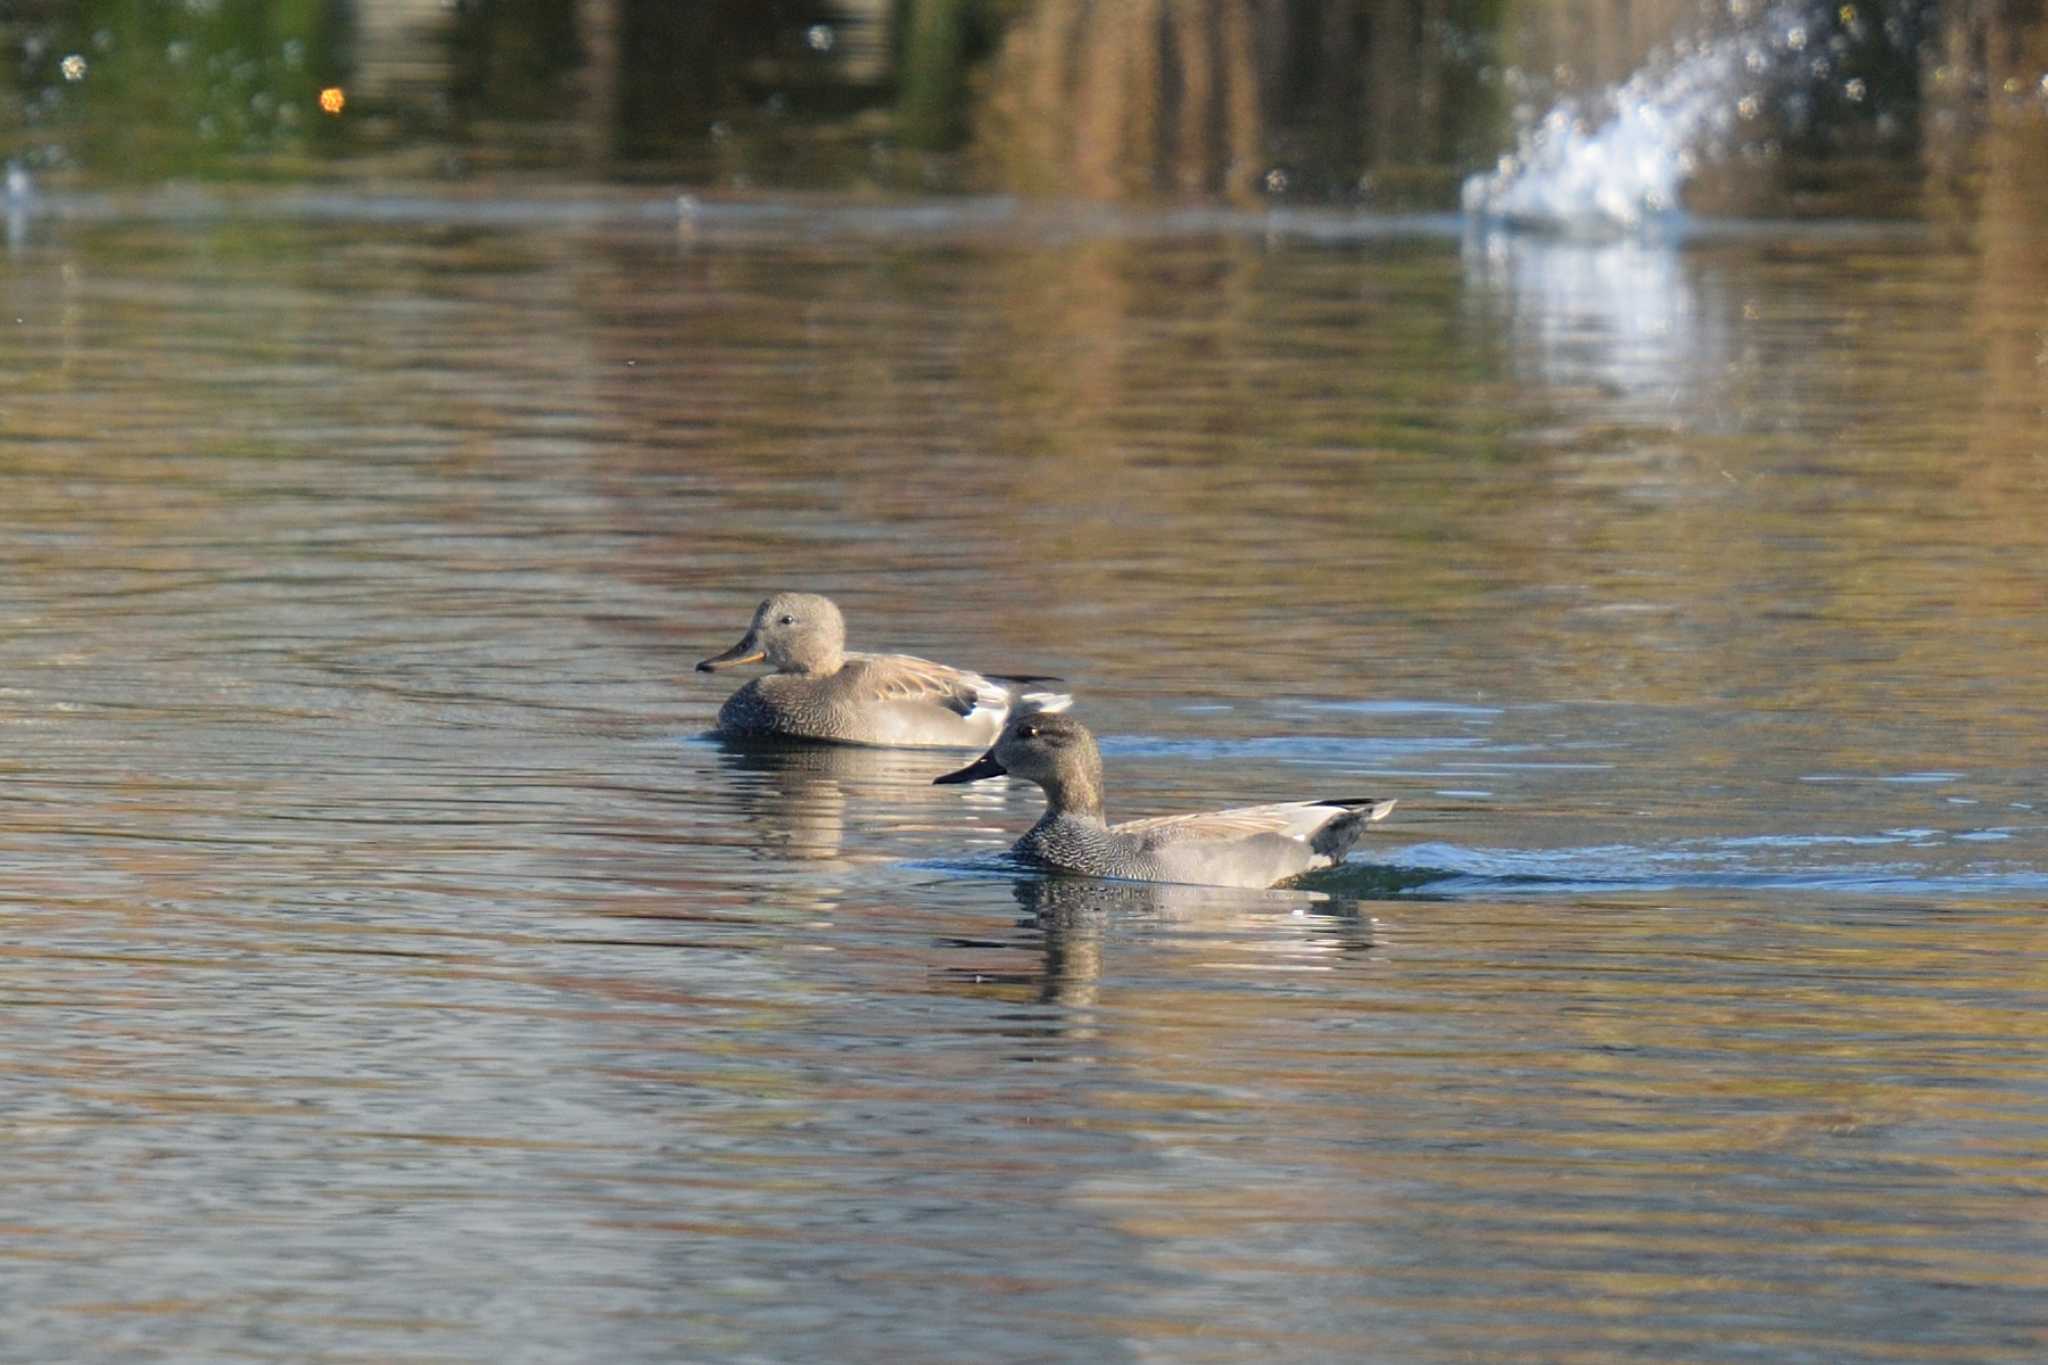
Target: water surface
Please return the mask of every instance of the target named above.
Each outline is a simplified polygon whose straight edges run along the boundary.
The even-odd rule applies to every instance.
[[[1658,245],[1466,237],[1435,220],[1049,215],[1004,206],[557,204],[393,200],[47,204],[17,222],[0,269],[0,907],[9,1359],[788,1360],[2037,1359],[2048,1342],[2041,763],[2047,659],[2041,254],[2020,240],[1957,248],[1930,231],[1755,227]],[[862,644],[1068,677],[1104,744],[1117,814],[1332,792],[1401,799],[1349,867],[1263,894],[1015,878],[991,859],[1037,812],[1032,790],[929,787],[958,754],[732,751],[703,736],[730,680],[691,675],[777,586],[832,593]]]

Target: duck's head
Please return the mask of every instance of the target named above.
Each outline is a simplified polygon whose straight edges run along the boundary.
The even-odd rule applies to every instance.
[[[760,603],[746,633],[734,647],[697,663],[697,671],[711,672],[727,667],[765,661],[776,672],[810,673],[835,671],[842,661],[845,635],[843,617],[834,603],[822,595],[782,591]]]
[[[1092,787],[1099,780],[1100,758],[1096,743],[1087,728],[1069,715],[1054,711],[1028,710],[1012,715],[993,746],[972,764],[934,779],[935,784],[965,783],[1007,774],[1035,782],[1049,791],[1081,779]]]

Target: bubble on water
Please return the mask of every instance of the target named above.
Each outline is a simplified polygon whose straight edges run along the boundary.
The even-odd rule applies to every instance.
[[[1803,51],[1808,41],[1808,31],[1803,25],[1794,25],[1786,30],[1784,37],[1785,45],[1793,51]]]
[[[84,79],[88,70],[88,63],[82,55],[73,53],[64,57],[59,64],[60,71],[65,81],[75,83]]]
[[[822,54],[830,52],[836,45],[837,37],[835,30],[829,24],[817,23],[807,28],[804,35],[806,44],[812,51]]]
[[[1867,97],[1867,84],[1861,77],[1853,78],[1844,84],[1843,90],[1844,94],[1850,101],[1860,103]]]
[[[1285,193],[1289,186],[1289,175],[1284,169],[1276,167],[1268,170],[1261,180],[1267,193],[1277,195]]]

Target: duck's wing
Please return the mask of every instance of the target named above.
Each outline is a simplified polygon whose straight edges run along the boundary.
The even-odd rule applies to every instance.
[[[880,702],[929,704],[939,706],[965,718],[980,713],[1004,714],[1015,704],[1030,704],[1041,710],[1062,710],[1072,699],[1063,694],[1040,692],[1013,693],[1004,683],[1023,684],[1058,680],[1047,678],[995,678],[914,656],[902,655],[854,654],[847,657],[847,667],[858,669],[858,685],[864,695]]]
[[[1270,886],[1341,861],[1369,822],[1385,817],[1394,802],[1312,801],[1279,803],[1132,822],[1114,827],[1112,833],[1136,839],[1140,856],[1159,879],[1256,888]]]
[[[849,655],[848,666],[858,668],[858,683],[863,696],[878,702],[927,704],[938,706],[964,717],[982,709],[994,710],[1007,708],[1009,695],[1003,687],[982,675],[912,655]]]
[[[1163,816],[1124,822],[1113,827],[1114,832],[1139,838],[1148,848],[1193,841],[1227,843],[1270,835],[1308,841],[1330,824],[1348,819],[1362,824],[1383,819],[1393,809],[1395,801],[1336,799],[1274,803],[1187,814]]]

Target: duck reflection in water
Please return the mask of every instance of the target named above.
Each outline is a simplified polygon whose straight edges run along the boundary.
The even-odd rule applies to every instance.
[[[947,965],[940,974],[962,993],[1022,997],[1036,1003],[1083,1009],[1096,1005],[1105,970],[1105,949],[1115,940],[1127,940],[1140,955],[1162,944],[1201,959],[1195,966],[1229,970],[1325,972],[1365,959],[1375,948],[1376,921],[1356,900],[1303,890],[1258,891],[1179,884],[1032,876],[1016,879],[1012,891],[1024,915],[1016,922],[1017,934],[1000,939],[952,942],[951,948],[978,955],[974,963]],[[1073,1020],[1062,1020],[1053,1031],[1073,1037]]]
[[[770,863],[840,860],[844,855],[848,805],[859,804],[871,819],[873,811],[904,804],[906,796],[928,789],[933,759],[914,750],[813,744],[796,740],[721,741],[718,764],[734,779],[729,784],[751,833],[744,841],[754,859]],[[867,861],[889,862],[893,855],[878,849]]]

